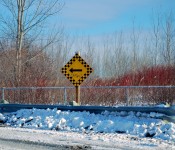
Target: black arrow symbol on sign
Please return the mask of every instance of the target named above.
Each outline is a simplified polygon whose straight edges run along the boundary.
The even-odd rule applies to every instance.
[[[70,71],[70,72],[74,73],[72,72],[81,72],[83,70],[81,69],[75,69],[71,68]]]

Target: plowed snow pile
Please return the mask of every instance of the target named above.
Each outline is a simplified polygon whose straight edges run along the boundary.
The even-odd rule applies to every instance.
[[[162,114],[152,113],[148,114],[144,113],[137,112],[137,113],[132,112],[126,113],[128,112],[116,112],[108,113],[110,112],[105,112],[101,114],[91,114],[88,112],[78,112],[62,111],[55,109],[49,109],[45,110],[39,109],[25,109],[6,115],[0,114],[0,119],[8,125],[15,127],[25,128],[40,129],[48,130],[67,131],[81,132],[92,133],[123,133],[132,135],[136,135],[140,137],[151,137],[170,141],[175,142],[175,123],[168,122],[158,119],[152,118]]]

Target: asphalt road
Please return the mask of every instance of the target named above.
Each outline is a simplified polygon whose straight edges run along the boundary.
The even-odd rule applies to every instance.
[[[134,149],[150,150],[154,149],[155,150],[175,149],[175,143],[173,142],[156,139],[146,138],[142,138],[135,136],[122,134],[94,133],[88,133],[66,132],[62,132],[46,130],[38,130],[21,128],[1,127],[0,128],[0,150],[92,150],[90,149],[97,150],[136,150]]]
[[[26,141],[14,140],[9,140],[0,138],[0,150],[82,150],[91,149],[91,147],[89,146],[76,145],[72,146],[68,145],[62,145],[46,144],[38,143]]]

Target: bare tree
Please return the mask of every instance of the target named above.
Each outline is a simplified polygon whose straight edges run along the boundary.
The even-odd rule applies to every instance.
[[[153,13],[152,15],[153,29],[153,39],[151,41],[153,44],[152,56],[151,54],[153,61],[153,65],[155,65],[155,66],[159,64],[160,62],[159,63],[160,56],[161,40],[161,14],[159,13],[157,13],[155,17]]]
[[[90,66],[94,68],[95,66],[94,62],[95,50],[95,45],[89,37],[88,36],[86,40],[85,38],[84,48],[83,53],[84,60],[85,59]]]
[[[126,40],[124,44],[124,36],[123,32],[115,32],[112,38],[113,38],[112,49],[114,53],[112,59],[113,62],[112,63],[114,66],[114,75],[117,77],[124,74],[128,69],[128,59],[127,50],[125,45],[127,45],[127,41]]]
[[[107,35],[107,36],[104,37],[103,42],[103,51],[102,55],[103,53],[102,60],[102,76],[105,77],[111,77],[113,76],[114,66],[112,63],[112,54],[111,41],[111,37]]]
[[[102,73],[103,77],[117,77],[124,74],[124,73],[128,71],[128,54],[126,46],[128,44],[124,37],[123,32],[115,32],[111,35],[106,36],[103,43],[104,43],[103,48],[102,66]]]
[[[165,25],[163,25],[163,32],[164,30],[163,36],[164,34],[162,42],[163,43],[162,47],[163,51],[162,51],[165,63],[169,65],[172,65],[174,62],[174,52],[175,54],[174,50],[175,51],[174,47],[173,43],[174,45],[175,35],[174,37],[175,31],[174,20],[172,12],[171,12],[166,16],[165,17]]]
[[[131,44],[132,59],[131,62],[132,66],[130,67],[132,67],[132,71],[134,72],[138,69],[139,63],[138,65],[139,51],[139,41],[140,35],[139,31],[136,31],[135,23],[133,19],[133,27],[132,32],[130,36]]]
[[[151,39],[146,36],[144,36],[143,51],[141,57],[140,55],[140,59],[139,59],[142,66],[140,67],[150,67],[157,64],[158,63],[157,60],[157,54],[154,53],[154,51],[151,47],[151,42],[153,42],[149,40]]]
[[[15,71],[16,85],[19,86],[22,67],[22,49],[24,48],[25,40],[29,40],[30,38],[30,44],[38,38],[41,33],[45,31],[46,21],[54,15],[59,13],[63,6],[63,4],[59,2],[61,1],[59,0],[51,0],[53,1],[47,0],[2,0],[1,4],[6,9],[7,15],[6,17],[3,13],[0,17],[0,21],[2,29],[1,32],[8,38],[12,38],[12,39],[16,38],[16,56]],[[49,45],[54,41],[50,40],[49,40],[43,48],[47,47]]]

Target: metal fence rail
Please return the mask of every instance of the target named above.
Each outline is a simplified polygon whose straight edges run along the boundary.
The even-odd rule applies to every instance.
[[[131,106],[129,105],[140,106],[153,105],[164,102],[169,102],[167,103],[174,104],[175,102],[175,86],[82,86],[81,89],[81,104],[86,105],[94,105],[111,106],[120,105],[125,106],[123,105]],[[5,102],[21,104],[63,104],[65,105],[74,100],[75,100],[75,88],[73,87],[2,87],[0,90],[1,102]]]
[[[119,112],[123,111],[126,112],[125,115],[131,111],[136,113],[138,112],[145,113],[149,114],[153,112],[158,113],[162,114],[160,115],[156,115],[151,117],[155,118],[169,121],[175,123],[175,110],[174,106],[168,107],[147,107],[128,107],[130,106],[124,107],[126,106],[119,107],[93,106],[72,106],[54,105],[37,105],[19,104],[0,104],[0,113],[8,113],[15,112],[21,109],[34,109],[32,108],[39,109],[55,109],[63,111],[74,111],[81,112],[85,111],[96,114],[101,114],[101,113],[106,111],[111,112]]]

